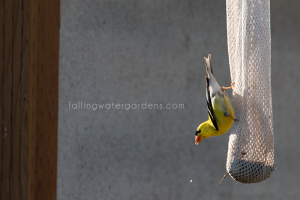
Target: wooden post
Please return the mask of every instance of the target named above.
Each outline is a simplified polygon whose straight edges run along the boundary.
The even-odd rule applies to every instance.
[[[20,200],[51,200],[56,199],[57,146],[58,104],[58,81],[59,47],[60,5],[59,0],[0,0],[0,7],[0,46],[0,126],[1,130],[0,141],[0,199],[11,200],[9,199]]]

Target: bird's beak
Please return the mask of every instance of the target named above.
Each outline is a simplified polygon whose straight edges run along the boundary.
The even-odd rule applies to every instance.
[[[197,136],[196,134],[195,139],[195,144],[197,145],[201,142],[202,138],[201,136]]]

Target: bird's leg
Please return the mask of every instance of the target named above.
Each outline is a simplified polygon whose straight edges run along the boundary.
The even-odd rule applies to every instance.
[[[224,113],[225,117],[231,117],[234,121],[238,121],[238,119],[234,119],[229,113],[226,112]]]
[[[235,82],[233,82],[232,84],[231,82],[231,87],[222,87],[220,88],[224,91],[226,89],[232,89],[233,85],[234,87]]]

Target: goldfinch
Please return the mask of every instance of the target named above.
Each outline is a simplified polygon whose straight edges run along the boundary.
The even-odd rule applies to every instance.
[[[220,87],[213,75],[212,67],[211,62],[211,56],[209,53],[208,58],[204,57],[204,61],[206,66],[206,95],[208,114],[208,120],[200,124],[196,130],[195,137],[195,144],[200,144],[201,140],[212,136],[216,136],[221,135],[227,132],[230,128],[234,121],[239,121],[234,118],[234,112],[230,101],[224,89],[231,89],[234,84],[231,84],[231,87]]]

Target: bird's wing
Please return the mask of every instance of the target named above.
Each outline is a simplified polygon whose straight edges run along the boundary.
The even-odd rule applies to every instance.
[[[215,116],[214,117],[214,113],[211,100],[209,88],[209,79],[206,75],[205,80],[206,78],[206,95],[207,105],[208,113],[210,117],[212,122],[215,129],[215,130],[219,131]]]

